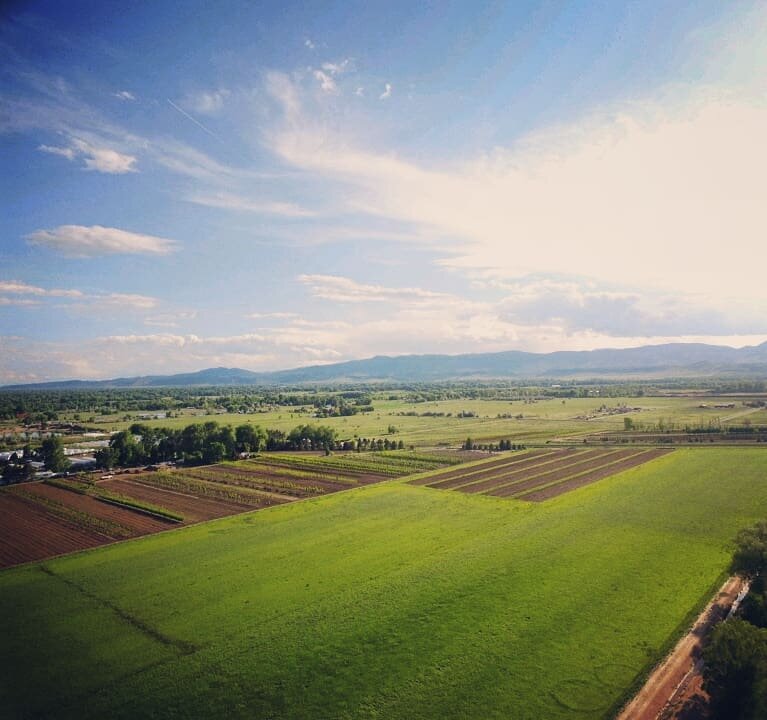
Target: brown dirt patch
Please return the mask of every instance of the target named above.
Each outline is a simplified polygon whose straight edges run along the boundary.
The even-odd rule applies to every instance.
[[[304,497],[347,489],[355,485],[330,480],[325,476],[320,476],[309,478],[296,477],[279,471],[272,472],[267,468],[255,470],[230,466],[210,466],[196,474],[194,469],[184,470],[186,475],[216,482],[238,484],[256,489],[270,490],[279,493],[284,493],[298,497]],[[321,489],[320,493],[309,490],[313,486]]]
[[[90,530],[78,527],[52,515],[37,503],[18,496],[4,488],[0,493],[0,568],[98,546],[110,542],[109,538]]]
[[[140,483],[140,476],[132,479],[117,479],[102,481],[99,485],[118,493],[143,501],[156,504],[183,515],[184,525],[246,512],[255,508],[221,500],[195,496],[175,491],[162,489]]]
[[[60,503],[66,507],[85,513],[93,517],[116,523],[130,530],[134,537],[167,529],[172,523],[154,518],[144,514],[98,501],[95,498],[41,483],[35,483],[23,487],[25,490],[39,497]]]
[[[251,466],[258,468],[266,468],[268,472],[279,472],[279,469],[289,470],[296,470],[304,472],[316,472],[326,475],[354,480],[357,484],[371,484],[383,481],[397,476],[384,473],[376,473],[368,470],[363,473],[352,470],[330,468],[318,470],[316,466],[301,466],[297,464],[282,463],[278,460],[273,460],[269,458],[268,463],[264,463],[249,461],[245,461],[249,468]]]

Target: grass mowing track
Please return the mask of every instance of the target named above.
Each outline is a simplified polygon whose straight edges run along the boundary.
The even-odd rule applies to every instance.
[[[534,504],[460,493],[442,493],[396,481],[195,526],[0,573],[0,659],[5,670],[0,684],[0,707],[7,716],[103,717],[382,718],[606,718],[670,644],[722,579],[735,531],[765,515],[767,454],[758,449],[705,449],[684,449],[544,503]]]

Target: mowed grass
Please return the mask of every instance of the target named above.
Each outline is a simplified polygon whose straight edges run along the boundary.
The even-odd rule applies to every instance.
[[[685,449],[541,504],[440,492],[398,480],[174,531],[0,573],[0,715],[68,717],[413,718],[606,718],[662,654],[723,578],[735,532],[767,512],[767,453],[759,449]]]

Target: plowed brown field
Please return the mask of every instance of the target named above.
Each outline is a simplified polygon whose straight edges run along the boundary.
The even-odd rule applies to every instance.
[[[236,514],[254,509],[252,506],[245,506],[231,502],[185,494],[180,492],[162,489],[141,483],[140,476],[129,479],[117,479],[103,481],[100,485],[117,493],[166,508],[184,516],[184,522],[188,524]]]
[[[0,495],[0,568],[97,546],[110,542],[111,538],[89,529],[76,526],[49,513],[43,506],[8,491],[2,491]]]
[[[535,451],[467,468],[459,468],[417,480],[412,483],[438,489],[451,490],[472,494],[481,494],[540,502],[652,460],[671,451],[667,449],[602,449],[577,450],[571,448],[561,450]]]

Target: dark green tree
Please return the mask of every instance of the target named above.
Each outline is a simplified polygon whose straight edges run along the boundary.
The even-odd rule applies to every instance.
[[[226,448],[224,444],[218,441],[214,441],[205,446],[202,452],[202,460],[203,464],[212,464],[221,462],[226,456]]]
[[[731,564],[731,572],[747,578],[753,578],[767,571],[767,521],[761,521],[751,527],[743,530],[736,537],[736,547]]]
[[[100,449],[95,452],[94,457],[99,468],[108,469],[106,470],[113,468],[117,461],[117,451],[112,447],[106,447]]]
[[[240,452],[259,452],[263,443],[265,443],[266,435],[260,427],[249,424],[242,424],[235,428],[236,449]]]
[[[741,619],[735,618],[717,626],[712,633],[711,639],[704,651],[703,688],[711,697],[710,709],[714,718],[732,720],[763,720],[767,715],[767,698],[764,693],[767,688],[767,630],[760,629]]]
[[[41,445],[40,453],[47,469],[55,473],[66,471],[70,467],[70,463],[64,453],[64,449],[62,441],[60,437],[55,436],[44,439]]]

